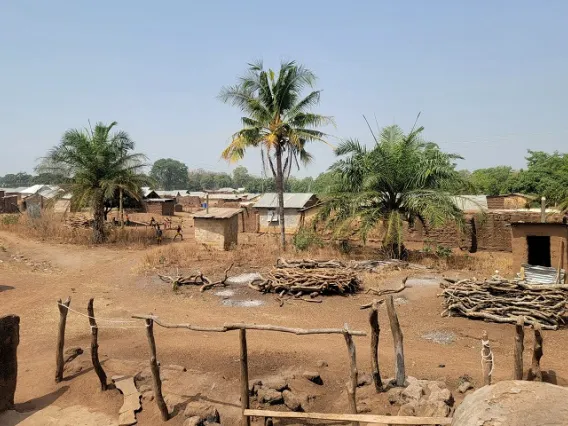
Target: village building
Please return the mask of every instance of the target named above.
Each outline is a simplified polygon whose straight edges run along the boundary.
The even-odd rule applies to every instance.
[[[512,251],[513,255],[513,270],[517,271],[528,265],[553,268],[557,271],[559,269],[565,269],[568,264],[568,225],[561,223],[525,222],[513,222],[511,226]]]
[[[145,212],[156,215],[169,216],[173,216],[175,209],[175,199],[169,198],[151,198],[143,200],[143,207]]]
[[[286,233],[293,234],[316,214],[319,200],[314,193],[284,193],[284,207],[285,225]],[[258,232],[279,232],[278,197],[276,193],[266,193],[260,197],[254,205],[254,208],[258,214],[259,219]]]
[[[534,198],[523,194],[515,193],[510,194],[500,195],[486,196],[488,210],[511,210],[524,209],[529,207]]]
[[[195,240],[208,246],[221,250],[229,250],[238,245],[239,221],[239,216],[243,210],[234,208],[215,208],[211,208],[197,212],[194,217]]]

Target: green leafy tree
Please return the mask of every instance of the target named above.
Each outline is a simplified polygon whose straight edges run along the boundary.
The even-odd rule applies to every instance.
[[[323,195],[328,194],[334,190],[337,186],[340,177],[334,170],[328,171],[317,176],[317,178],[315,179],[312,191],[319,195]]]
[[[247,168],[243,166],[237,166],[233,171],[233,175],[232,179],[235,186],[237,188],[245,187],[246,188],[248,184],[249,184],[252,177],[249,173]]]
[[[149,176],[155,181],[159,189],[168,190],[187,190],[189,187],[189,182],[188,169],[186,165],[180,161],[169,158],[165,159],[158,159],[153,165]]]
[[[477,193],[487,195],[498,195],[507,193],[510,181],[514,176],[515,174],[514,170],[508,166],[498,166],[493,168],[478,169],[472,172],[469,178],[469,180],[475,189]]]
[[[293,62],[284,62],[278,72],[264,69],[262,63],[251,64],[248,73],[242,77],[237,85],[223,88],[220,94],[221,100],[239,108],[245,115],[242,119],[243,128],[235,133],[230,144],[222,153],[222,157],[233,162],[242,159],[247,149],[260,146],[263,164],[268,163],[275,180],[278,197],[278,204],[281,246],[285,248],[284,198],[285,180],[290,173],[293,163],[298,167],[300,161],[306,165],[312,157],[305,149],[306,143],[314,141],[324,142],[326,136],[319,128],[333,122],[331,118],[310,112],[311,108],[318,105],[321,91],[311,91],[306,97],[302,97],[303,90],[307,87],[311,88],[316,78],[311,71]]]
[[[320,213],[319,219],[326,220],[329,226],[338,232],[338,236],[343,237],[348,233],[358,232],[364,240],[372,229],[380,225],[384,234],[383,247],[391,256],[400,257],[404,254],[403,239],[403,222],[417,219],[434,226],[440,225],[449,220],[463,224],[463,214],[454,202],[449,192],[444,189],[445,185],[454,184],[463,179],[455,169],[454,160],[461,157],[440,151],[435,144],[426,143],[421,139],[422,127],[406,134],[396,125],[383,128],[372,149],[368,149],[356,140],[348,140],[341,143],[336,150],[336,154],[342,158],[332,166],[332,171],[340,176],[332,189],[333,194]]]
[[[26,172],[20,172],[16,174],[6,174],[4,177],[0,178],[0,185],[4,187],[8,187],[12,188],[17,187],[25,187],[33,185],[33,181],[34,177]]]
[[[60,143],[50,150],[37,169],[41,173],[52,173],[63,176],[71,181],[70,189],[75,204],[80,206],[89,205],[93,212],[93,243],[103,243],[107,237],[104,225],[104,219],[105,201],[113,197],[117,190],[121,189],[134,198],[138,198],[140,191],[138,177],[145,166],[144,161],[147,157],[138,153],[133,153],[134,143],[125,131],[111,132],[113,128],[118,123],[114,122],[109,125],[97,123],[94,129],[83,130],[73,129],[65,132]]]

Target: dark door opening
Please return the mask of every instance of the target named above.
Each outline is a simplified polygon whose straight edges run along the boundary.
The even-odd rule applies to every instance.
[[[527,261],[528,264],[537,266],[542,266],[551,267],[550,236],[527,236],[528,257]]]

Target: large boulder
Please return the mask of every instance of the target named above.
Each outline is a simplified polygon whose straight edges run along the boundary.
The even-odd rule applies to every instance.
[[[556,426],[568,425],[568,389],[558,386],[539,382],[517,381],[503,381],[490,386],[485,386],[469,394],[457,408],[453,417],[452,426],[476,426],[480,425],[503,426],[533,426],[537,425]]]
[[[216,408],[212,405],[206,402],[197,401],[193,401],[188,403],[184,411],[184,416],[191,419],[196,417],[203,421],[214,422],[218,422],[220,419],[219,413]]]

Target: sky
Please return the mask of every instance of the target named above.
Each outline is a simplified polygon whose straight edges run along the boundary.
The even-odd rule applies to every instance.
[[[168,1],[125,0],[111,1],[18,0],[0,2],[0,173],[32,172],[39,158],[58,142],[65,129],[87,127],[88,123],[116,121],[136,141],[136,150],[145,153],[151,161],[171,157],[186,163],[188,167],[230,172],[234,166],[220,159],[220,153],[240,124],[240,111],[218,100],[220,88],[236,83],[250,62],[261,59],[267,67],[278,68],[281,60],[295,60],[311,69],[318,77],[316,88],[323,90],[320,104],[314,111],[335,117],[336,126],[325,129],[332,145],[347,137],[372,145],[372,139],[362,115],[381,126],[396,124],[409,131],[419,113],[425,139],[438,143],[442,149],[463,155],[458,168],[474,169],[504,164],[523,168],[527,150],[566,151],[568,105],[568,3],[564,0],[531,1],[515,0],[442,1],[310,0],[273,2],[252,0]],[[326,170],[336,159],[332,147],[314,144],[309,150],[316,160],[295,175],[315,175]],[[260,152],[252,150],[241,163],[253,173],[261,173]]]

